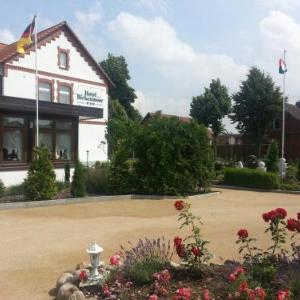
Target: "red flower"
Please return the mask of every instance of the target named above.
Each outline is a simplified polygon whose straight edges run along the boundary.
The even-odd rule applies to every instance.
[[[276,209],[277,215],[277,216],[281,218],[282,219],[284,219],[287,215],[287,211],[283,208],[278,208]]]
[[[280,290],[278,291],[276,300],[284,300],[289,299],[290,293],[288,289],[286,290]]]
[[[258,288],[255,288],[256,298],[257,296],[259,300],[264,300],[266,297],[266,293],[264,289],[260,287],[256,287]]]
[[[248,233],[247,229],[240,229],[237,234],[238,235],[240,239],[246,239],[248,237]]]
[[[174,240],[174,245],[177,247],[181,245],[182,243],[182,238],[178,237],[175,237]]]
[[[176,210],[181,211],[185,206],[185,202],[181,200],[176,200],[178,201],[175,201],[174,205],[176,209]]]
[[[177,255],[181,258],[183,258],[185,253],[184,245],[182,244],[181,244],[177,246],[176,249]]]
[[[116,254],[110,257],[110,264],[114,266],[118,266],[120,263],[120,257],[121,259],[120,255]]]
[[[149,298],[149,300],[158,300],[158,296],[156,295],[150,295]]]
[[[199,247],[193,246],[191,250],[196,257],[200,256],[201,254],[201,249]]]
[[[263,213],[262,216],[265,222],[268,222],[270,220],[269,215],[269,213]]]
[[[248,289],[248,283],[246,281],[242,281],[240,284],[239,289],[240,292],[245,291]]]
[[[203,295],[203,299],[206,300],[210,300],[211,299],[209,290],[207,289],[205,289]]]
[[[102,288],[103,295],[107,296],[110,295],[110,290],[108,284],[104,284],[103,289]]]
[[[86,271],[81,271],[79,275],[80,282],[81,281],[86,281],[88,277]]]
[[[286,228],[290,231],[297,231],[299,227],[300,222],[298,220],[294,219],[290,218],[292,219],[288,219],[287,222]]]

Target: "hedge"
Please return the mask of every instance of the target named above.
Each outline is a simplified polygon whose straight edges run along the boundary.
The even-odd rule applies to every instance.
[[[279,187],[279,181],[278,176],[274,173],[264,172],[260,170],[244,168],[240,169],[230,168],[226,168],[224,174],[224,178],[225,184],[243,187],[254,188],[271,189],[275,189]]]

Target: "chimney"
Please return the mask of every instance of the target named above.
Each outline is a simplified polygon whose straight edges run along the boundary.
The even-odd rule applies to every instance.
[[[295,105],[296,105],[296,108],[297,106],[300,110],[300,101],[297,101]]]

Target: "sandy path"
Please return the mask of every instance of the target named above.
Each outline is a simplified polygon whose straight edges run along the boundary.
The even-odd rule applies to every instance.
[[[51,299],[47,292],[54,287],[56,279],[61,272],[68,269],[73,269],[77,263],[88,260],[85,250],[91,241],[96,240],[105,249],[102,259],[107,260],[111,254],[118,250],[120,244],[125,244],[128,240],[135,241],[140,237],[158,237],[163,235],[171,240],[176,235],[182,234],[177,228],[176,213],[173,208],[173,200],[118,200],[116,201],[104,202],[37,208],[0,211],[0,234],[1,238],[0,255],[0,299],[19,300]],[[267,246],[263,233],[264,223],[261,218],[261,213],[276,207],[285,207],[292,216],[300,210],[300,196],[279,194],[228,190],[221,190],[221,194],[213,196],[191,200],[193,211],[202,216],[204,237],[211,241],[209,247],[216,256],[215,260],[220,262],[220,258],[238,258],[235,242],[236,232],[240,227],[245,227],[260,240],[259,246]]]

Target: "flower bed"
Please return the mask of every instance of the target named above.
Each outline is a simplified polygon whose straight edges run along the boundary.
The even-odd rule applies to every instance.
[[[237,230],[237,243],[242,260],[241,262],[225,261],[223,265],[208,264],[213,255],[209,250],[209,242],[203,238],[201,231],[201,220],[191,212],[191,207],[189,203],[179,200],[173,204],[178,213],[179,228],[188,227],[191,233],[186,237],[174,236],[174,243],[166,240],[164,238],[151,240],[147,239],[141,240],[134,247],[131,243],[129,248],[123,247],[110,257],[110,275],[102,286],[97,288],[82,288],[80,292],[77,287],[89,277],[89,270],[81,268],[66,276],[67,280],[58,284],[58,296],[60,296],[60,289],[67,283],[70,291],[64,298],[57,297],[58,300],[84,299],[88,297],[95,299],[118,299],[155,300],[159,299],[186,300],[238,299],[243,300],[300,300],[300,211],[295,218],[288,217],[287,211],[283,208],[278,208],[262,214],[262,220],[266,225],[265,235],[272,241],[267,249],[259,249],[256,245],[256,240],[248,229],[244,228]],[[177,266],[173,262],[174,256],[181,262]],[[99,272],[106,272],[101,266]],[[71,298],[76,291],[76,298]]]

